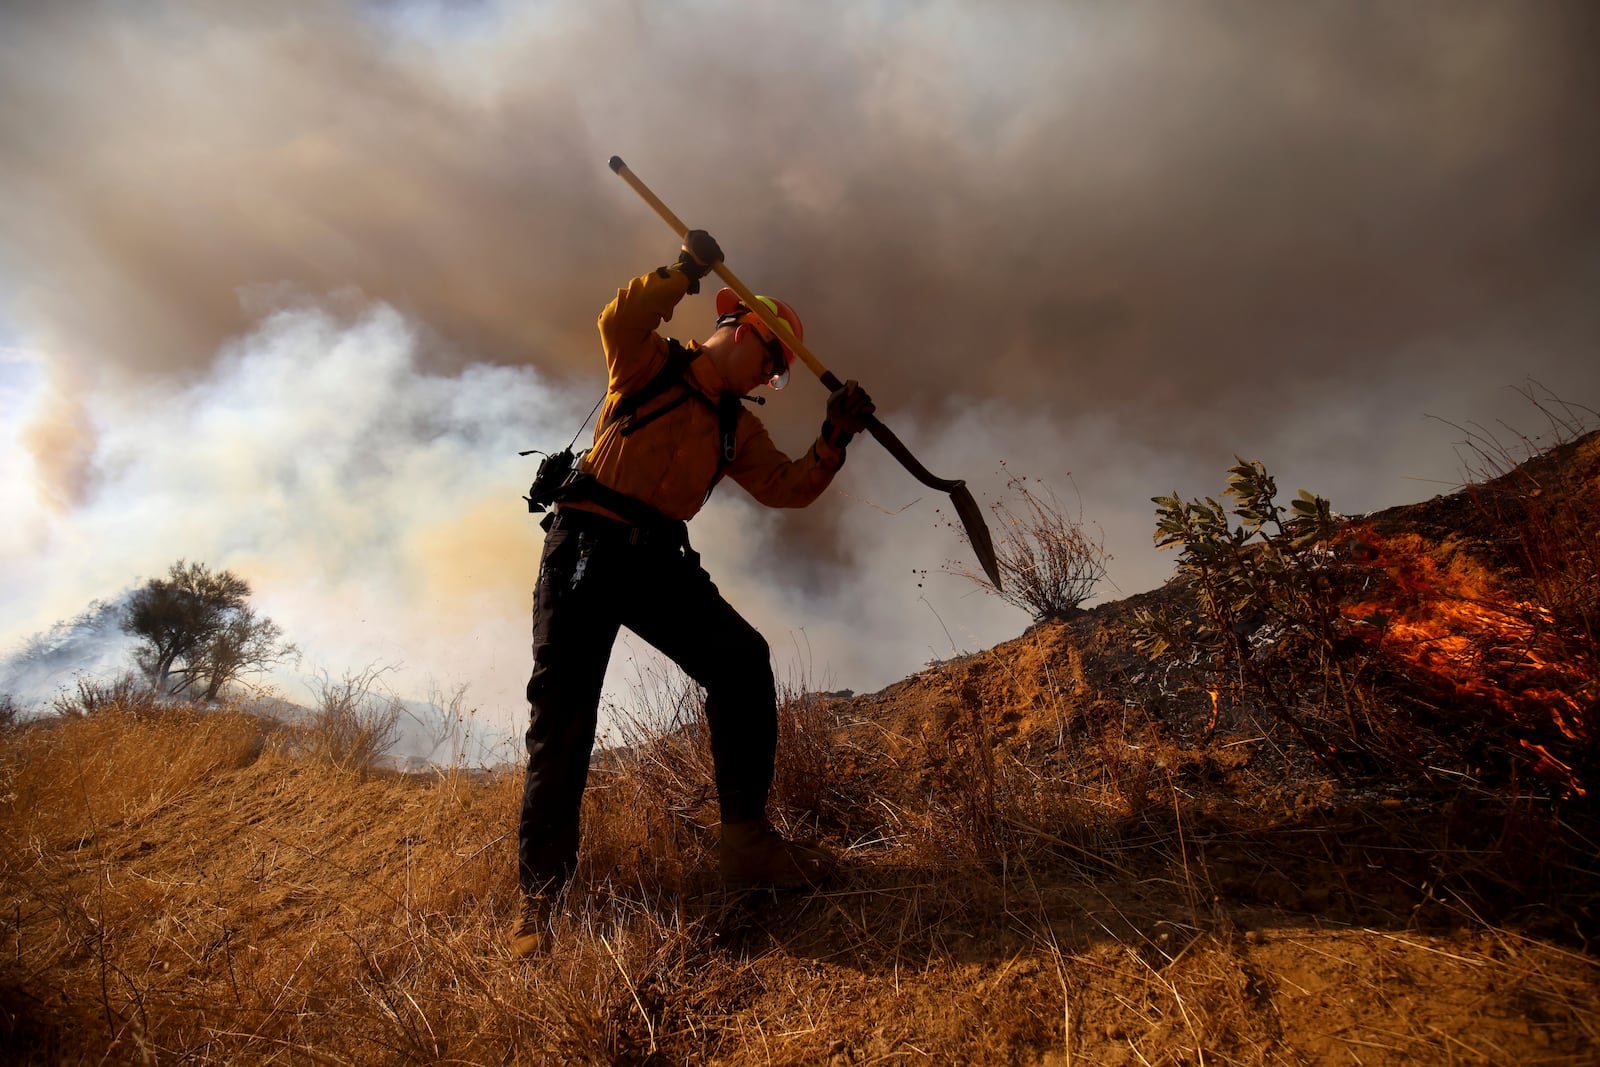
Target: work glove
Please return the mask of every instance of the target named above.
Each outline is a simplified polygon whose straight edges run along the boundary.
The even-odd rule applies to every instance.
[[[840,388],[832,392],[827,403],[826,416],[822,431],[825,439],[836,448],[844,448],[855,434],[867,428],[875,411],[875,404],[865,390],[854,380],[849,380]]]
[[[704,278],[723,257],[719,244],[706,230],[689,230],[686,234],[676,265],[690,280],[687,292],[692,295],[700,291],[700,279]]]

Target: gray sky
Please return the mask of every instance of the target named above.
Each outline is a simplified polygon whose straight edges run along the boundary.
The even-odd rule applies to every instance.
[[[964,477],[988,500],[1012,473],[1042,478],[1106,535],[1116,596],[1156,586],[1172,568],[1150,545],[1154,493],[1217,494],[1236,452],[1353,513],[1424,498],[1460,482],[1454,423],[1542,430],[1544,420],[1512,390],[1531,378],[1572,403],[1600,403],[1600,234],[1595,7],[1585,3],[621,3],[14,4],[0,9],[0,406],[8,443],[0,474],[15,519],[0,536],[0,642],[14,642],[187,556],[237,570],[315,665],[336,673],[375,661],[404,665],[398,684],[467,682],[487,714],[518,721],[538,532],[517,501],[533,470],[515,451],[566,442],[603,383],[593,318],[618,285],[675,254],[668,230],[604,165],[617,153],[689,223],[715,232],[742,279],[799,307],[818,356],[873,391],[883,417],[937,474]],[[943,503],[864,441],[830,494],[805,513],[766,513],[726,486],[692,529],[722,589],[815,684],[875,689],[954,649],[982,648],[1020,632],[1028,619],[939,569],[965,552],[933,511]],[[820,421],[824,393],[801,376],[761,412],[781,446],[801,452]],[[685,303],[669,330],[703,336],[713,316],[707,299]]]

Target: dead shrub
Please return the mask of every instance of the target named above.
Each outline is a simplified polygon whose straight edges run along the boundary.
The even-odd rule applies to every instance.
[[[370,666],[361,670],[348,672],[337,682],[324,673],[318,684],[316,705],[304,729],[301,743],[312,753],[338,769],[364,774],[373,770],[397,741],[403,706],[397,698],[380,691],[379,684],[387,668]]]
[[[975,583],[982,589],[1031,614],[1035,621],[1070,618],[1082,608],[1106,573],[1103,534],[1089,532],[1083,525],[1081,503],[1076,518],[1069,516],[1054,492],[1038,479],[1010,475],[1005,486],[1016,502],[994,501],[989,508],[997,519],[1000,535],[995,544],[996,563],[1003,584],[997,589],[985,574],[963,564],[949,564],[946,569]],[[946,522],[966,540],[962,525]]]
[[[128,673],[109,681],[82,676],[76,677],[73,691],[60,693],[51,704],[57,714],[65,718],[83,717],[114,710],[119,711],[151,713],[158,707],[151,689],[132,674]]]
[[[818,689],[804,668],[799,666],[778,683],[777,700],[778,739],[770,807],[775,817],[795,828],[817,831],[825,827],[836,828],[850,821],[864,802],[862,783],[840,768],[841,727],[833,698]]]
[[[431,683],[423,710],[416,712],[406,709],[405,714],[421,732],[426,748],[425,756],[435,767],[441,764],[435,757],[443,748],[449,750],[444,767],[454,770],[460,768],[474,749],[477,708],[468,706],[467,696],[470,686],[466,683],[457,683],[447,692],[436,683]]]
[[[773,807],[783,812],[790,820],[818,821],[829,806],[834,784],[830,780],[830,756],[833,745],[834,723],[825,698],[800,686],[786,684],[779,687],[777,710],[778,736],[771,801]]]
[[[643,669],[634,682],[631,702],[605,708],[619,742],[597,753],[584,803],[584,864],[594,880],[677,891],[698,872],[714,869],[712,832],[720,823],[709,731],[701,688],[674,667],[664,666]],[[832,757],[838,728],[827,698],[807,688],[802,673],[779,685],[777,709],[778,739],[768,811],[775,824],[789,833],[814,833],[838,823],[853,802],[835,773]]]
[[[596,754],[583,809],[584,841],[580,863],[591,881],[640,887],[645,893],[680,890],[687,872],[695,869],[705,845],[706,831],[717,823],[713,765],[701,691],[691,680],[676,669],[645,669],[633,685],[633,701],[625,706],[612,704],[606,707],[619,743]]]

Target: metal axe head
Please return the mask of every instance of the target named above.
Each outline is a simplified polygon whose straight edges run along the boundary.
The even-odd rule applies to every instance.
[[[958,480],[949,492],[953,505],[963,525],[966,536],[986,574],[998,591],[1003,588],[995,552],[989,531],[979,506],[964,482]]]

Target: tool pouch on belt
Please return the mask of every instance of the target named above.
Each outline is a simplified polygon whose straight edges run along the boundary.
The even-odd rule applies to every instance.
[[[577,461],[575,454],[568,448],[556,453],[547,454],[541,462],[528,494],[525,498],[530,513],[543,513],[556,502],[564,484],[572,473]]]

